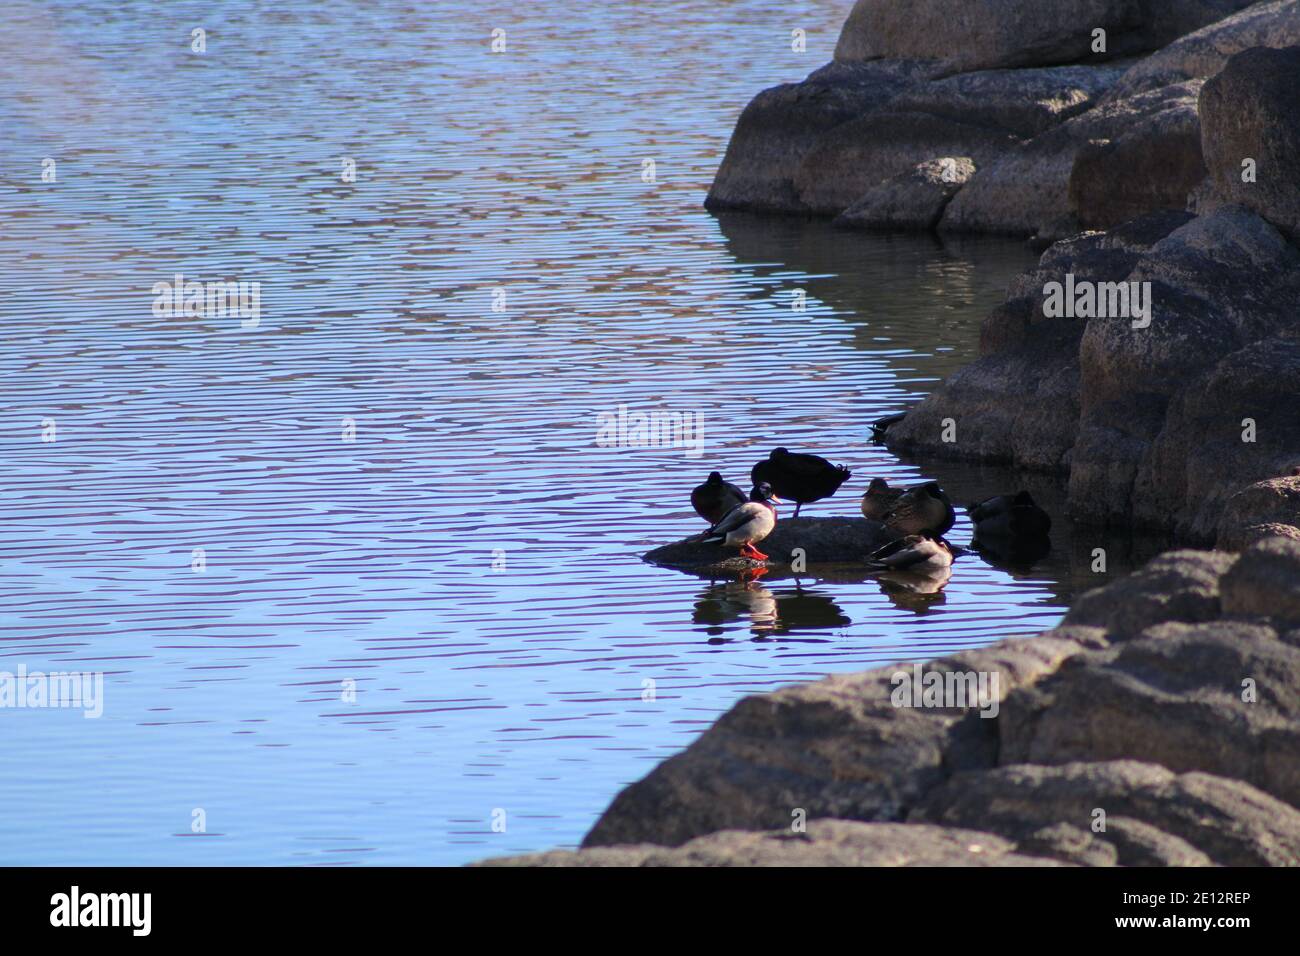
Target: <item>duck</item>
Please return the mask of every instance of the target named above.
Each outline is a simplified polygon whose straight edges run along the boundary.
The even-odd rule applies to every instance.
[[[767,459],[759,462],[752,468],[751,481],[769,483],[776,493],[796,503],[794,517],[798,517],[802,504],[814,502],[831,496],[851,477],[851,473],[845,466],[837,466],[821,456],[802,453],[792,453],[782,446],[772,451]]]
[[[863,516],[871,520],[882,521],[906,490],[902,488],[891,488],[886,480],[882,478],[873,478],[861,500],[861,509]]]
[[[930,481],[913,487],[904,492],[884,517],[884,523],[892,530],[904,535],[928,534],[939,538],[953,527],[956,516],[955,510],[948,497],[936,482]]]
[[[731,510],[724,518],[704,533],[700,540],[706,543],[720,543],[729,547],[739,547],[741,555],[755,560],[766,561],[769,556],[757,550],[754,545],[769,536],[776,524],[777,514],[775,505],[781,503],[768,482],[758,482],[752,489],[748,501]]]
[[[1011,495],[999,495],[969,506],[965,509],[975,528],[975,536],[987,538],[1040,538],[1048,536],[1051,526],[1051,518],[1033,499],[1029,492],[1023,490]]]
[[[940,537],[923,534],[912,534],[891,542],[872,553],[868,562],[869,569],[877,571],[904,571],[920,574],[935,574],[951,568],[954,555],[951,547]]]
[[[880,418],[870,424],[871,436],[871,440],[875,443],[879,443],[883,441],[889,428],[900,421],[906,416],[906,412],[900,412]]]
[[[737,485],[724,481],[719,471],[713,471],[708,476],[707,480],[692,491],[690,498],[692,506],[698,515],[711,525],[715,525],[732,510],[748,500],[745,494]]]

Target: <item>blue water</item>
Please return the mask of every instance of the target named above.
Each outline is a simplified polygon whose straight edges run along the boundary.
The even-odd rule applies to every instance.
[[[8,757],[0,783],[0,864],[442,864],[576,843],[618,789],[682,747],[742,695],[821,675],[966,648],[1052,626],[1077,588],[1099,583],[1076,558],[1089,544],[1063,524],[1057,554],[1021,575],[964,560],[944,593],[909,605],[863,580],[715,584],[640,563],[643,551],[700,529],[685,494],[714,467],[738,482],[776,444],[820,452],[855,468],[853,485],[808,514],[854,514],[867,478],[937,476],[969,495],[1003,478],[952,466],[937,473],[867,442],[866,421],[909,404],[974,354],[979,320],[1031,256],[1017,243],[844,235],[821,223],[707,214],[700,206],[740,109],[759,88],[798,79],[828,59],[848,3],[422,4],[16,2],[0,10],[0,669],[102,672],[104,716],[86,720],[76,709],[0,709]],[[261,283],[257,326],[226,316],[153,315],[152,286],[175,275]],[[601,447],[598,417],[621,406],[701,415],[705,449]],[[794,27],[807,30],[807,53],[790,50]],[[206,53],[191,52],[191,30],[206,30]],[[506,52],[489,50],[496,27],[506,30]]]

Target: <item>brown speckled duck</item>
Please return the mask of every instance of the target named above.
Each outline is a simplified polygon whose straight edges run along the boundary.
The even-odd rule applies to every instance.
[[[884,478],[874,478],[870,483],[868,489],[861,499],[861,511],[864,517],[872,520],[883,521],[886,516],[904,493],[905,489],[899,488],[891,488]]]
[[[930,481],[908,489],[898,500],[885,517],[885,524],[893,530],[904,535],[927,534],[939,538],[953,527],[957,515],[948,497],[936,482]]]

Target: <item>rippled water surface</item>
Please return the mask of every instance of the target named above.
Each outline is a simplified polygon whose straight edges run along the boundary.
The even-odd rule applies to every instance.
[[[775,444],[820,452],[855,469],[852,485],[806,514],[854,514],[868,476],[940,478],[959,499],[1004,490],[1006,475],[902,460],[867,441],[867,421],[908,404],[973,355],[979,320],[1031,256],[1017,243],[844,235],[819,222],[706,213],[700,205],[739,111],[757,89],[801,77],[828,58],[848,4],[690,0],[653,4],[16,3],[0,7],[0,443],[0,670],[103,671],[104,716],[35,708],[0,710],[8,761],[0,782],[0,863],[438,864],[575,843],[618,789],[685,745],[742,695],[825,674],[971,647],[1054,625],[1071,593],[1100,582],[1087,563],[1096,541],[1059,520],[1054,554],[1030,571],[1013,574],[964,557],[945,592],[920,601],[891,597],[872,581],[709,582],[641,563],[646,549],[701,529],[685,495],[713,467],[739,482]],[[174,276],[260,282],[261,318],[154,315],[152,286]],[[599,416],[622,406],[702,415],[704,451],[598,445]],[[807,30],[807,53],[791,51],[791,29]],[[506,52],[490,52],[492,29],[506,30]],[[190,51],[194,28],[206,29],[206,53]]]

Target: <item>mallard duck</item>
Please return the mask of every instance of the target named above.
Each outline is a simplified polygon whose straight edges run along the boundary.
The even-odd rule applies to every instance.
[[[796,503],[794,517],[798,516],[801,504],[814,502],[833,495],[843,483],[851,477],[851,472],[843,466],[835,466],[826,459],[816,455],[790,452],[783,446],[774,450],[767,459],[759,462],[752,468],[751,481],[769,483],[776,493]]]
[[[1028,491],[1021,491],[1013,495],[999,495],[969,506],[966,511],[975,527],[975,537],[1020,538],[1042,538],[1050,532],[1051,518],[1042,508],[1037,505]]]
[[[769,556],[755,549],[754,544],[766,538],[774,529],[777,517],[775,505],[780,503],[769,484],[764,481],[755,485],[747,502],[736,507],[705,533],[700,540],[707,543],[720,543],[730,547],[739,547],[742,555],[756,560],[765,561]]]
[[[692,491],[690,497],[692,506],[698,515],[712,525],[717,523],[733,509],[746,502],[746,495],[739,487],[723,480],[720,472],[714,471],[708,475],[707,480]]]
[[[897,501],[884,518],[885,524],[894,531],[906,535],[929,534],[938,538],[951,529],[955,522],[956,514],[950,500],[936,482],[930,481],[908,489]]]
[[[952,548],[940,538],[916,533],[891,542],[872,553],[867,565],[871,570],[886,571],[905,571],[924,574],[940,572],[951,567],[953,559]]]
[[[881,522],[906,490],[901,488],[890,488],[886,480],[882,478],[874,478],[870,483],[868,489],[861,499],[861,510],[864,517]]]
[[[899,422],[906,416],[905,411],[880,418],[870,424],[871,433],[871,440],[876,443],[883,441],[887,431],[891,426]]]

